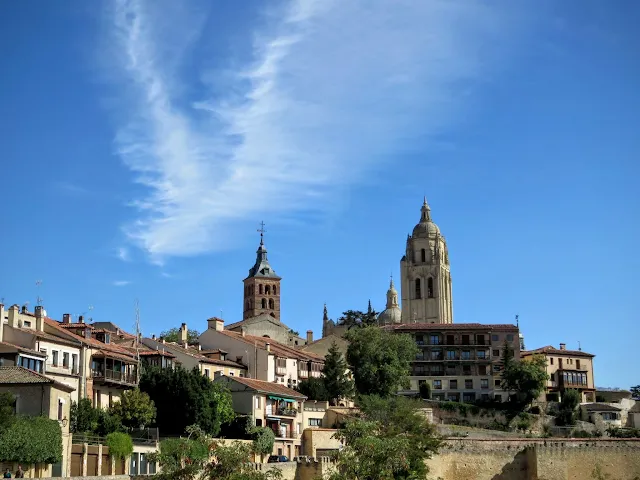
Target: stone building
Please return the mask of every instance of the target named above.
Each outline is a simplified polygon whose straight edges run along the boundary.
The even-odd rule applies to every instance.
[[[453,323],[451,274],[447,244],[437,225],[433,221],[431,217],[431,211],[425,197],[421,210],[420,222],[414,228],[412,234],[407,236],[406,251],[400,262],[402,305],[402,324],[423,323],[429,323],[448,324]]]

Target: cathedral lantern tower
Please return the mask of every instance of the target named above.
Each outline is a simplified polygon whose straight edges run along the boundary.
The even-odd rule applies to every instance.
[[[253,267],[249,271],[248,277],[244,279],[243,320],[257,316],[261,314],[268,314],[280,322],[280,285],[281,277],[278,276],[268,262],[267,254],[267,250],[264,244],[264,222],[259,230],[260,234],[260,243],[257,252],[256,261]]]
[[[451,279],[448,251],[445,238],[441,234],[437,225],[432,221],[430,208],[425,198],[421,210],[420,222],[414,227],[412,234],[408,236],[406,246],[406,253],[400,261],[402,306],[402,324],[421,323],[453,323]]]

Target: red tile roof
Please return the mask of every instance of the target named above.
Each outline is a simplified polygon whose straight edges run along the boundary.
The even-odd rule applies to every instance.
[[[475,330],[498,331],[518,332],[519,330],[517,326],[512,324],[490,324],[468,323],[449,324],[427,323],[417,323],[413,324],[408,324],[390,325],[381,328],[388,330],[401,331],[442,330]]]
[[[172,358],[176,358],[174,357],[176,356],[171,353],[166,351],[154,350],[142,350],[139,352],[140,356],[154,356],[158,355],[167,357]]]
[[[324,357],[308,352],[295,349],[291,347],[282,344],[272,339],[264,337],[259,337],[251,335],[242,336],[241,332],[234,332],[226,330],[216,332],[244,342],[252,346],[255,345],[262,349],[266,349],[266,344],[269,343],[271,352],[277,356],[296,359],[305,361],[324,362]]]
[[[574,350],[558,349],[550,345],[533,350],[523,351],[519,355],[524,356],[542,354],[565,355],[572,356],[595,357],[595,355],[579,350],[578,351]]]
[[[218,378],[222,378],[236,382],[246,386],[256,391],[263,393],[301,399],[306,399],[307,397],[297,391],[276,383],[242,377],[234,377],[222,376]]]
[[[17,345],[12,344],[8,342],[0,342],[0,351],[10,352],[11,351],[28,353],[29,354],[46,358],[46,354],[24,347]]]
[[[0,366],[0,384],[12,384],[16,385],[23,384],[50,384],[69,392],[74,391],[74,388],[56,381],[54,379],[19,366]]]

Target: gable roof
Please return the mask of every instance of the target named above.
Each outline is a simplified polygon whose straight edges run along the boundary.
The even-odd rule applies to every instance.
[[[63,384],[43,375],[19,366],[0,366],[0,385],[15,385],[38,384],[48,384],[68,392],[72,392],[76,389],[64,384]]]
[[[261,313],[257,315],[225,326],[225,329],[230,330],[237,328],[243,325],[249,325],[266,321],[273,324],[288,330],[291,330],[287,325],[280,321],[279,321],[270,315],[266,313]]]
[[[536,349],[525,351],[520,352],[520,356],[525,356],[539,354],[567,355],[572,356],[595,357],[595,355],[580,350],[578,351],[574,350],[558,349],[550,345]]]
[[[605,403],[590,403],[584,405],[588,412],[618,412],[622,409]]]
[[[174,342],[167,342],[163,343],[160,341],[149,338],[143,338],[143,342],[150,343],[155,343],[157,347],[161,347],[174,354],[184,354],[202,363],[217,365],[228,366],[242,369],[246,369],[247,367],[241,363],[230,360],[225,360],[210,358],[202,354],[202,351],[189,345],[186,349],[184,346]],[[149,345],[145,344],[152,352],[153,350]]]
[[[288,397],[306,400],[307,397],[297,391],[284,386],[277,383],[243,377],[229,377],[223,375],[214,380],[217,381],[222,381],[222,379],[243,385],[249,389],[257,392],[262,393]]]
[[[285,358],[290,358],[305,361],[324,362],[324,358],[315,354],[295,349],[291,347],[282,344],[272,339],[264,337],[259,337],[251,335],[243,335],[239,332],[224,330],[216,332],[243,342],[249,345],[254,346],[254,345],[261,349],[266,350],[266,343],[270,344],[271,353],[277,356]]]
[[[0,342],[0,352],[5,353],[26,353],[35,356],[46,358],[46,354],[24,347],[6,342]]]

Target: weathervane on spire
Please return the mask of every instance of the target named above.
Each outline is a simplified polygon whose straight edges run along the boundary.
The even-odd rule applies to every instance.
[[[262,246],[263,242],[263,238],[264,234],[266,231],[264,227],[265,227],[265,225],[264,221],[261,221],[260,226],[261,227],[257,230],[260,234],[261,239],[260,243]]]

